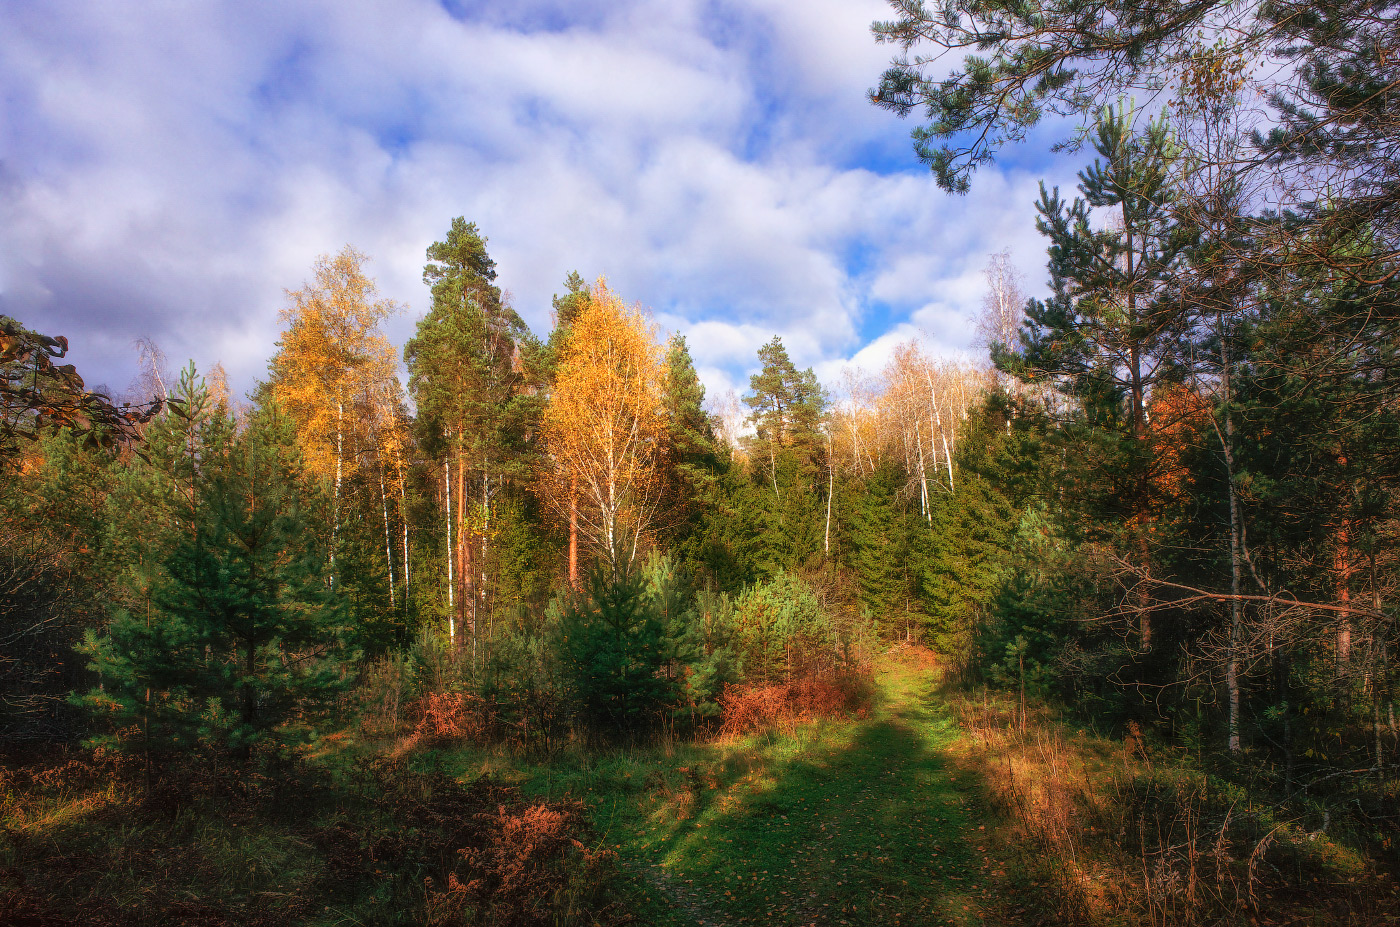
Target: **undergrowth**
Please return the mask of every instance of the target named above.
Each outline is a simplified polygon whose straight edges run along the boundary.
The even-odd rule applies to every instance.
[[[1037,890],[1045,915],[1064,924],[1369,924],[1400,913],[1394,879],[1355,847],[1321,830],[1306,827],[1307,809],[1274,801],[1199,765],[1180,752],[1149,744],[1134,724],[1120,741],[1094,735],[1068,724],[1043,705],[1027,710],[994,693],[947,687],[941,694],[970,736],[961,759],[983,784],[985,798],[1019,859],[1026,887]]]
[[[106,757],[76,755],[59,764],[31,765],[5,775],[0,821],[0,925],[34,927],[81,924],[97,927],[139,927],[185,924],[273,927],[296,924],[572,925],[618,923],[622,914],[607,896],[613,877],[613,855],[598,848],[580,802],[529,800],[516,788],[485,776],[464,784],[437,770],[418,768],[403,759],[363,757],[338,766],[297,761],[274,777],[250,777],[239,790],[165,792],[145,800],[138,770],[115,768]]]

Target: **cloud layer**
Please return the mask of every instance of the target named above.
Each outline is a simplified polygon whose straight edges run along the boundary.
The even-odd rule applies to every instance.
[[[250,387],[274,350],[283,291],[305,282],[315,257],[352,243],[370,255],[382,293],[411,307],[390,329],[401,344],[429,301],[420,279],[424,249],[461,214],[481,227],[516,307],[538,333],[548,332],[550,299],[570,270],[606,276],[623,297],[649,305],[665,328],[685,334],[711,391],[744,386],[758,345],[779,333],[797,361],[831,377],[851,358],[877,365],[895,338],[923,331],[943,351],[968,348],[987,255],[1006,246],[1035,283],[1044,259],[1030,209],[1041,172],[1066,183],[1066,167],[1032,162],[1033,170],[985,171],[965,199],[941,194],[910,153],[906,128],[864,100],[890,54],[871,40],[867,25],[889,11],[879,2],[744,0],[642,0],[632,3],[356,3],[112,5],[0,4],[0,310],[39,330],[68,335],[87,380],[122,389],[136,372],[135,339],[149,336],[172,358],[225,364],[236,387]]]

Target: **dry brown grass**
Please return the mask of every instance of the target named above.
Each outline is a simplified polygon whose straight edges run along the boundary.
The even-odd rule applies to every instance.
[[[501,804],[494,813],[479,815],[484,837],[478,845],[458,850],[460,862],[441,890],[430,889],[427,900],[427,923],[433,927],[454,927],[459,924],[482,923],[511,927],[589,922],[598,912],[597,895],[616,862],[612,850],[589,847],[579,839],[587,828],[580,803],[528,804],[511,809]]]
[[[1004,833],[1000,842],[1016,855],[1026,883],[1046,900],[1042,916],[1059,923],[1096,925],[1315,924],[1383,924],[1398,912],[1393,890],[1366,860],[1322,834],[1305,832],[1276,808],[1251,798],[1242,790],[1168,756],[1154,757],[1137,727],[1130,725],[1124,740],[1115,741],[1068,728],[1042,706],[1033,706],[1023,721],[1017,705],[985,695],[950,692],[946,696],[963,728],[972,736],[958,761],[983,781],[986,801]]]

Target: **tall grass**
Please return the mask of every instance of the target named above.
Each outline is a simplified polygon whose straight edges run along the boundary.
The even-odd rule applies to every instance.
[[[1120,742],[1072,728],[1045,707],[982,691],[950,689],[944,694],[970,739],[963,761],[983,780],[987,802],[1002,822],[1031,885],[1044,889],[1045,913],[1066,924],[1113,924],[1188,925],[1293,922],[1302,914],[1318,923],[1364,923],[1397,905],[1374,863],[1329,835],[1303,827],[1304,815],[1253,796],[1177,754],[1153,749],[1133,724]]]

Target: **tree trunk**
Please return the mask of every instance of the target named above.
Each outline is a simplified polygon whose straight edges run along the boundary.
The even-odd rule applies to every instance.
[[[333,492],[333,520],[329,559],[330,573],[330,583],[333,588],[335,584],[335,562],[340,516],[340,506],[343,464],[343,401],[337,401],[336,465]]]
[[[456,619],[454,566],[455,554],[452,526],[452,505],[451,466],[449,457],[444,457],[444,491],[446,526],[446,549],[449,637],[449,644],[454,650],[456,646]]]
[[[1344,608],[1339,613],[1336,634],[1336,653],[1337,671],[1339,675],[1345,672],[1350,659],[1352,638],[1352,624],[1350,611],[1351,599],[1351,578],[1353,571],[1349,549],[1351,538],[1350,523],[1344,518],[1336,532],[1336,551],[1334,557],[1334,571],[1338,602]],[[1345,467],[1345,458],[1341,462]]]
[[[472,574],[471,552],[466,521],[466,476],[464,455],[459,445],[457,456],[457,510],[456,514],[458,567],[457,572],[458,586],[456,600],[458,625],[464,635],[470,635],[474,645],[475,631],[474,623],[470,623],[469,602],[474,594],[474,586]]]
[[[387,502],[387,495],[381,459],[379,470],[379,479],[386,550],[386,563],[388,575],[391,611],[396,606],[394,568],[394,558],[392,548],[392,537]]]
[[[828,496],[827,500],[824,539],[824,554],[830,555],[830,530],[832,506],[832,499],[834,492],[834,462],[832,454],[832,443],[829,429],[827,433],[828,453],[828,473],[829,477]]]
[[[1387,654],[1384,639],[1378,629],[1373,632],[1369,650],[1372,671],[1368,673],[1372,699],[1374,746],[1378,781],[1385,781],[1385,766],[1382,733],[1382,702],[1389,689]],[[1375,553],[1373,549],[1370,554],[1371,608],[1375,614],[1382,614],[1382,601],[1377,578]]]
[[[921,513],[931,525],[931,509],[924,450],[922,442],[921,418],[916,418],[915,422],[917,457],[917,467],[920,483],[920,491]],[[936,476],[936,453],[935,455],[935,478]]]
[[[1242,560],[1240,512],[1234,477],[1233,442],[1233,419],[1230,407],[1231,397],[1230,369],[1222,314],[1218,317],[1221,341],[1222,396],[1224,403],[1224,429],[1221,437],[1223,454],[1227,472],[1227,488],[1230,524],[1231,588],[1231,623],[1226,675],[1228,706],[1227,735],[1229,752],[1236,754],[1240,752],[1240,720],[1241,698],[1239,682],[1240,649],[1243,638],[1242,604],[1239,598]]]
[[[488,471],[483,465],[481,495],[481,518],[480,545],[478,553],[478,569],[476,594],[473,599],[473,626],[476,630],[479,626],[480,618],[484,616],[489,620],[490,613],[487,598],[489,589],[487,579],[487,562],[490,522],[490,479]],[[476,648],[474,638],[474,653]]]
[[[570,587],[575,590],[579,589],[578,570],[578,513],[577,478],[572,476],[570,484],[569,543],[568,566]]]
[[[403,476],[400,471],[398,483],[400,516],[402,529],[403,569],[403,582],[405,609],[406,616],[410,605],[411,582],[409,541],[409,528],[406,503],[406,491]]]
[[[933,414],[933,426],[937,431],[942,443],[945,455],[946,467],[949,478],[949,486],[950,494],[955,493],[953,461],[949,442],[943,427],[931,370],[926,369],[925,373],[930,396],[930,404]]]

